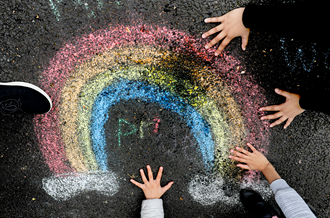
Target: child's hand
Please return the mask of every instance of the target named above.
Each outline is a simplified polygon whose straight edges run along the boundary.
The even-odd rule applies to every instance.
[[[162,175],[163,167],[160,167],[156,178],[154,181],[152,170],[151,172],[151,168],[148,164],[147,166],[147,170],[148,172],[149,182],[147,179],[144,173],[144,169],[140,169],[140,172],[142,180],[145,183],[143,184],[142,184],[132,179],[130,181],[137,186],[142,189],[145,195],[146,199],[158,199],[172,186],[173,182],[169,182],[166,186],[162,187],[160,186],[160,182]]]
[[[218,42],[223,39],[223,40],[219,47],[215,53],[216,56],[220,54],[233,38],[240,36],[242,37],[242,44],[241,46],[244,51],[248,43],[249,34],[251,29],[244,27],[242,19],[243,13],[245,8],[238,8],[231,11],[220,17],[210,18],[205,19],[205,23],[217,22],[221,22],[221,24],[210,30],[202,35],[202,38],[205,38],[217,32],[222,31],[218,35],[205,46],[206,49],[210,48]]]
[[[275,89],[275,92],[280,95],[286,97],[286,102],[282,104],[278,105],[269,106],[260,108],[259,110],[262,111],[278,111],[277,113],[261,117],[261,120],[265,120],[274,119],[280,118],[273,123],[269,126],[272,127],[277,125],[287,120],[286,124],[284,125],[284,129],[288,127],[295,117],[296,116],[304,112],[305,110],[301,108],[299,103],[300,95],[292,93],[287,92],[279,89]]]
[[[254,148],[250,143],[246,143],[252,151],[252,153],[242,148],[238,147],[236,147],[236,151],[232,149],[230,152],[237,156],[235,156],[229,155],[229,158],[233,159],[240,162],[244,163],[246,164],[237,164],[237,166],[243,169],[254,170],[258,170],[262,171],[266,169],[266,167],[270,164],[266,157],[261,153]]]

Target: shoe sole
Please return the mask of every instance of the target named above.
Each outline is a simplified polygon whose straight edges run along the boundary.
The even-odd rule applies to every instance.
[[[52,102],[50,98],[43,90],[36,86],[32,84],[24,82],[9,82],[5,83],[0,83],[0,85],[7,86],[18,86],[30,88],[42,94],[48,101],[50,105],[50,109],[45,113],[47,113],[51,110],[52,106]]]

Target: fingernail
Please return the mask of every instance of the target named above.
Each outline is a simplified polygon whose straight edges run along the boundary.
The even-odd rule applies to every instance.
[[[220,54],[216,53],[215,52],[215,56],[218,56]]]
[[[245,49],[247,48],[243,47],[243,51],[247,50]]]
[[[273,125],[270,125],[270,127],[273,127]]]
[[[236,147],[237,150],[241,149],[239,148],[241,147]]]
[[[260,108],[259,111],[262,111],[263,109],[264,108]]]
[[[233,153],[235,151],[232,149],[229,151]]]
[[[207,22],[207,19],[205,19],[204,22]]]
[[[259,118],[262,120],[264,120],[264,117]]]
[[[210,47],[206,45],[205,48],[206,49],[208,49]]]
[[[203,33],[202,38],[205,38],[205,35]]]
[[[232,158],[231,154],[230,156],[229,154],[229,158]]]

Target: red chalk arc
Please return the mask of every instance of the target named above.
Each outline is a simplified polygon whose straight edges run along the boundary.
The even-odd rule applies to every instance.
[[[262,93],[262,89],[254,81],[252,76],[248,72],[241,74],[243,68],[239,62],[229,55],[223,54],[219,57],[213,57],[214,50],[205,50],[203,46],[205,43],[198,37],[191,36],[181,31],[169,29],[165,27],[153,26],[146,25],[129,26],[120,25],[100,30],[78,38],[67,44],[56,54],[43,74],[41,85],[51,97],[53,101],[54,107],[48,114],[35,116],[35,130],[43,153],[50,170],[55,174],[60,174],[74,172],[77,170],[66,163],[68,155],[65,150],[65,144],[61,137],[61,126],[66,124],[61,122],[60,116],[60,104],[63,88],[67,80],[77,68],[84,64],[88,63],[92,58],[109,50],[121,48],[128,46],[152,46],[180,54],[189,55],[194,59],[207,63],[214,74],[219,74],[241,108],[242,115],[245,119],[245,123],[248,130],[246,141],[253,143],[257,147],[266,150],[269,132],[266,123],[259,120],[258,111],[259,106],[265,104],[265,98]]]

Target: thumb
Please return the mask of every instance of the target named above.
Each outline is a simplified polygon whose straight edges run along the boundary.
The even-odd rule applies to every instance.
[[[275,90],[276,93],[285,97],[288,98],[290,97],[291,93],[277,88]]]
[[[170,187],[171,189],[171,185],[172,186],[174,182],[173,181],[169,182],[166,186],[162,187],[162,188],[164,192],[162,193],[165,193]]]
[[[245,52],[246,48],[246,47],[248,43],[248,35],[246,36],[242,36],[242,42],[241,46],[242,50],[244,50]]]

